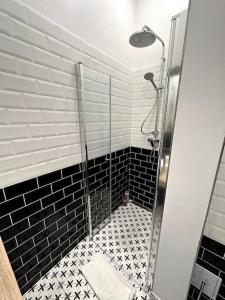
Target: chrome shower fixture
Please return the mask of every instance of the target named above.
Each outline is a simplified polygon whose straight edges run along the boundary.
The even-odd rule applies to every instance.
[[[141,30],[136,32],[131,35],[129,41],[131,45],[135,47],[140,48],[146,47],[152,45],[155,41],[157,39],[161,42],[164,47],[164,43],[162,39],[153,31],[146,25],[145,24]]]
[[[133,33],[129,39],[129,43],[133,46],[139,48],[143,48],[151,45],[157,40],[162,44],[161,63],[159,81],[159,86],[157,86],[153,79],[155,74],[149,72],[144,75],[145,80],[147,80],[151,82],[156,92],[156,99],[154,104],[150,111],[144,120],[141,126],[141,133],[149,135],[147,140],[150,142],[152,149],[159,147],[160,141],[160,129],[158,128],[159,124],[160,104],[160,92],[163,88],[162,84],[164,68],[165,60],[164,56],[165,46],[163,40],[152,30],[145,24],[142,29]],[[156,111],[155,129],[150,131],[145,131],[144,126],[147,122],[149,117],[154,114],[155,108]],[[151,119],[149,123],[151,123]]]
[[[155,83],[153,77],[154,79],[154,74],[151,72],[149,72],[144,75],[144,79],[151,82],[155,90],[157,91],[164,88],[162,87],[164,86],[157,87],[157,85]]]

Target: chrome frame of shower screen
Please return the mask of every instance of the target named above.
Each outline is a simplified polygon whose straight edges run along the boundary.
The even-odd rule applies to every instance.
[[[185,43],[187,15],[187,9],[172,18],[171,23],[170,42],[169,47],[167,73],[165,95],[165,109],[163,115],[161,137],[160,139],[159,156],[157,172],[155,199],[153,208],[151,232],[149,257],[148,260],[148,267],[145,286],[147,292],[151,292],[154,283],[155,265],[156,267],[158,248],[165,201],[167,183],[171,153],[175,121],[177,104],[179,93],[180,80],[182,68],[184,47]]]
[[[110,223],[112,220],[112,155],[111,157],[112,151],[112,113],[111,109],[112,105],[112,78],[110,74],[109,79],[109,158],[108,156],[109,162],[109,179],[110,177],[109,185],[109,189],[110,193],[109,197],[110,205]]]
[[[98,230],[93,230],[92,225],[91,204],[91,200],[89,186],[88,163],[88,149],[87,134],[85,113],[84,106],[85,99],[84,78],[84,68],[92,69],[85,66],[82,62],[78,62],[75,66],[76,87],[77,91],[78,110],[79,116],[80,138],[82,163],[81,163],[84,176],[84,182],[85,198],[86,198],[85,202],[87,207],[88,217],[88,230],[90,239],[93,239],[95,234],[97,234]],[[103,74],[109,76],[109,144],[108,149],[109,153],[106,156],[106,158],[109,162],[109,200],[108,198],[109,204],[109,215],[107,218],[107,222],[103,221],[103,227],[107,225],[107,223],[111,222],[112,208],[112,189],[111,170],[112,166],[111,157],[111,138],[112,140],[111,132],[112,128],[111,123],[111,101],[112,103],[111,87],[112,83],[111,76],[107,74]],[[98,229],[101,230],[102,228]]]
[[[90,196],[89,189],[88,168],[88,155],[87,142],[86,125],[85,114],[83,108],[84,91],[83,74],[83,64],[79,61],[75,66],[75,75],[76,81],[77,97],[78,107],[79,117],[80,139],[81,148],[81,152],[82,164],[81,162],[82,169],[84,176],[84,181],[85,199],[85,203],[87,207],[88,215],[88,230],[90,238],[92,238],[92,230],[91,213]]]

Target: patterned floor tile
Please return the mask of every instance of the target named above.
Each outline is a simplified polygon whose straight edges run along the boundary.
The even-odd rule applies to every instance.
[[[145,285],[150,239],[151,213],[133,204],[126,206],[121,206],[113,213],[111,222],[106,226],[94,237],[92,242],[88,237],[81,242],[73,249],[55,266],[32,287],[24,296],[25,300],[69,300],[98,299],[80,270],[81,266],[89,261],[91,256],[98,252],[102,252],[115,268],[136,290],[135,300],[148,300],[149,298],[144,292],[141,287]]]
[[[150,242],[151,216],[151,212],[148,211],[133,204],[129,204],[128,206],[120,206],[114,213],[112,217],[112,221],[94,237],[94,241],[103,251],[105,253],[113,258],[115,262],[121,266],[127,274],[132,276],[142,287],[145,283]]]

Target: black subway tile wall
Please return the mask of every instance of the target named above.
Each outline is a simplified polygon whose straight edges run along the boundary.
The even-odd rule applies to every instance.
[[[106,219],[110,214],[110,203],[106,200],[109,199],[110,177],[110,170],[109,166],[108,154],[88,161],[89,177],[89,184],[91,208],[91,216],[93,228],[94,229]],[[111,185],[112,191],[111,196],[112,208],[111,206],[112,212],[121,204],[123,195],[128,191],[129,187],[129,168],[130,148],[126,148],[112,153],[112,161],[111,172],[112,178]]]
[[[129,166],[130,158],[130,147],[113,153],[112,154],[112,212],[122,203],[120,202],[119,204],[117,199],[121,199],[123,196],[125,192],[129,190],[129,170],[130,164]]]
[[[77,164],[72,166],[13,185],[0,190],[0,226],[1,236],[21,290],[23,294],[47,272],[80,241],[87,235],[87,205],[85,195],[85,183],[82,170],[82,164]],[[111,181],[112,193],[112,212],[121,204],[124,193],[129,190],[133,202],[146,208],[152,208],[153,202],[158,153],[154,150],[151,157],[150,151],[133,147],[129,147],[112,153]],[[110,173],[108,156],[102,156],[88,161],[89,175],[89,186],[91,202],[91,215],[94,229],[110,215],[109,201]]]
[[[153,205],[155,192],[156,180],[158,161],[158,151],[144,149],[135,147],[130,147],[130,168],[129,185],[129,189],[130,199],[136,204],[148,209],[152,209]]]
[[[200,247],[196,262],[203,267],[221,278],[222,278],[222,283],[217,296],[216,300],[225,300],[225,245],[224,245],[205,236],[202,237],[202,238]],[[191,285],[189,292],[189,298],[187,299],[193,300],[191,299],[196,300],[198,296],[198,291],[195,287]],[[210,298],[204,295],[203,295],[201,299],[204,300],[209,300]]]
[[[20,183],[7,187],[0,191],[1,198],[0,207],[0,223],[1,235],[14,272],[22,293],[26,292],[39,278],[50,269],[68,252],[82,239],[87,235],[86,222],[87,224],[87,218],[82,177],[81,164],[77,164],[75,168],[67,168],[54,172]],[[67,190],[69,186],[72,187],[76,184],[76,189]],[[72,177],[78,174],[76,183]],[[72,204],[73,210],[69,210]]]

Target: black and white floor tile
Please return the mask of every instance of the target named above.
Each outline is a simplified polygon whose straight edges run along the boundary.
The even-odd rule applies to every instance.
[[[120,206],[113,214],[111,222],[94,237],[94,241],[103,251],[106,254],[113,259],[114,263],[118,265],[130,276],[132,276],[133,280],[143,286],[145,282],[150,241],[151,217],[151,212],[130,203],[128,206]]]
[[[102,252],[108,259],[118,272],[128,280],[136,289],[136,296],[135,300],[147,300],[149,299],[142,289],[145,284],[145,278],[147,270],[147,266],[150,237],[151,214],[152,213],[130,203],[128,206],[121,206],[113,213],[111,222],[94,237],[93,241],[90,241],[88,237],[78,244],[78,245],[33,286],[24,296],[24,300],[57,300],[98,299],[79,269],[82,265],[88,262],[91,256],[98,252]]]

